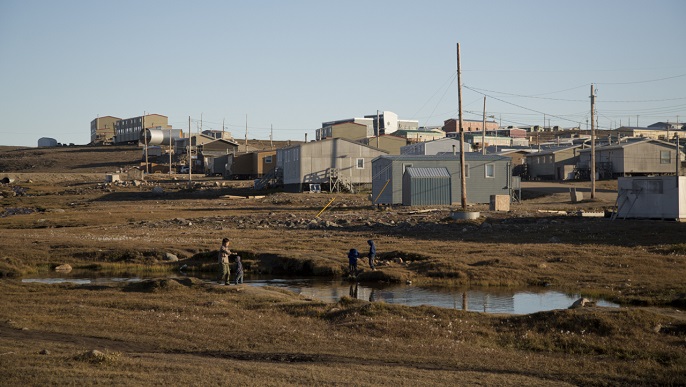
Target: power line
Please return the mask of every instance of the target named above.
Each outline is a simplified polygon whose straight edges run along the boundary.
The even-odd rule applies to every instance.
[[[597,85],[618,85],[637,84],[648,83],[657,82],[665,80],[673,79],[686,76],[686,74],[679,74],[681,75],[676,75],[674,76],[656,79],[640,81],[622,82],[600,82],[594,83]]]
[[[557,115],[546,113],[529,108],[509,102],[506,101],[493,96],[491,96],[466,86],[462,86],[477,93],[484,95],[501,102],[512,105],[517,107],[544,115],[552,117],[571,122],[578,123],[578,121],[573,120],[562,117]]]

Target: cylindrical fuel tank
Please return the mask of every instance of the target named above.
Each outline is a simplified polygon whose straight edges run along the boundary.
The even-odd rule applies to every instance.
[[[177,139],[182,138],[183,134],[182,130],[178,129],[147,129],[141,133],[140,143],[150,145],[170,145],[170,135],[172,143]],[[147,136],[147,141],[145,137],[145,136]]]

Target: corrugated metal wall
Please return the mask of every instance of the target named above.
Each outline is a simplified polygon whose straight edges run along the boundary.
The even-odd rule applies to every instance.
[[[410,167],[421,168],[445,168],[450,175],[452,200],[453,203],[459,203],[461,198],[460,169],[459,158],[450,156],[399,156],[382,156],[373,160],[373,177],[372,188],[374,204],[403,204],[403,176],[405,169]],[[490,195],[509,195],[511,171],[511,157],[473,155],[469,154],[466,160],[467,174],[467,195],[468,203],[490,203]],[[494,176],[488,178],[485,171],[488,165],[492,165]]]
[[[402,204],[408,206],[431,205],[451,205],[451,178],[447,168],[421,168],[407,167],[403,176]]]

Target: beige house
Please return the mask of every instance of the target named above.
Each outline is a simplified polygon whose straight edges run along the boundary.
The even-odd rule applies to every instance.
[[[684,159],[684,153],[680,150],[677,157],[677,150],[675,145],[664,141],[651,139],[629,140],[616,145],[596,147],[596,172],[603,178],[611,178],[629,176],[676,174],[677,164]],[[578,169],[590,170],[591,160],[591,148],[579,151]]]
[[[111,116],[106,116],[102,117],[99,117],[91,121],[90,130],[90,140],[91,144],[105,145],[114,144],[115,128],[115,123],[121,120],[120,118]]]
[[[368,133],[368,127],[363,124],[352,122],[343,122],[341,123],[337,123],[321,128],[317,139],[321,140],[329,138],[343,138],[351,140],[367,137]]]
[[[669,130],[665,127],[626,127],[624,126],[617,129],[617,132],[620,137],[635,137],[659,140],[672,140],[676,136],[682,139],[686,138],[686,130]]]
[[[527,168],[527,172],[530,179],[541,180],[565,180],[572,179],[579,156],[577,155],[582,145],[554,148],[527,155],[525,157]]]
[[[427,141],[431,141],[447,137],[446,136],[446,133],[441,130],[432,130],[428,131],[420,130],[399,130],[394,133],[395,137],[396,136],[405,138],[409,143],[423,142]]]
[[[365,145],[379,149],[393,155],[399,155],[403,146],[407,145],[407,139],[393,135],[384,135],[376,137],[370,137],[359,139],[356,141]]]
[[[265,150],[246,153],[238,153],[227,156],[225,169],[222,176],[226,179],[254,179],[261,178],[273,172],[276,167],[276,150]]]

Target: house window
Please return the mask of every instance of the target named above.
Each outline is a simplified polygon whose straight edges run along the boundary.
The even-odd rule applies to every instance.
[[[495,165],[493,164],[486,164],[485,167],[485,177],[488,178],[495,178]]]
[[[270,164],[272,163],[272,156],[270,155],[268,156],[266,156],[264,160],[265,163]]]
[[[635,194],[663,194],[663,182],[660,180],[643,180],[637,179],[632,181],[632,189]]]
[[[669,151],[660,151],[660,164],[670,164],[671,162],[671,152]]]
[[[470,167],[469,169],[469,164],[465,164],[465,178],[469,178],[469,173]]]
[[[357,169],[364,169],[364,158],[357,158],[356,161],[356,165]]]

